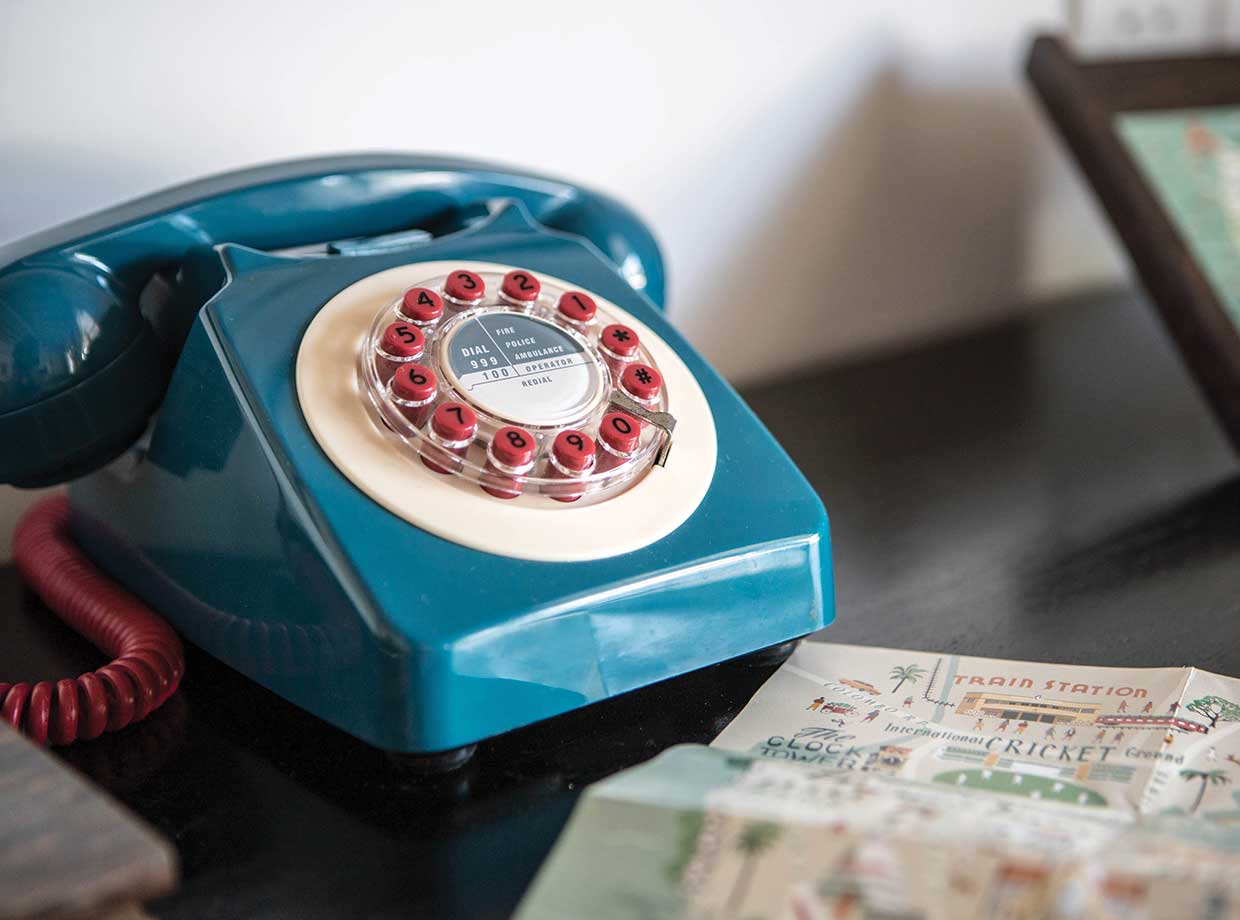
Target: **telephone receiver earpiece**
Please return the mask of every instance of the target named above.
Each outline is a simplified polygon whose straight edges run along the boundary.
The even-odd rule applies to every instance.
[[[323,255],[336,258],[405,246],[466,229],[487,215],[497,200],[516,200],[542,228],[588,240],[635,289],[661,309],[664,298],[664,269],[657,243],[639,218],[616,200],[568,183],[473,161],[394,154],[378,154],[292,161],[215,176],[130,202],[0,248],[0,481],[28,488],[66,481],[104,465],[139,437],[162,399],[180,342],[160,327],[162,317],[142,297],[154,278],[174,276],[189,252],[229,242],[269,252],[323,246]]]

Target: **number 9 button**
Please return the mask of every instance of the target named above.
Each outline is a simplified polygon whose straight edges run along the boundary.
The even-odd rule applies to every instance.
[[[590,474],[596,463],[596,446],[594,440],[580,430],[569,429],[559,432],[553,443],[547,459],[546,478],[556,480],[566,480],[563,484],[553,483],[546,485],[542,491],[556,501],[571,502],[578,500],[584,493],[584,487],[580,480]]]

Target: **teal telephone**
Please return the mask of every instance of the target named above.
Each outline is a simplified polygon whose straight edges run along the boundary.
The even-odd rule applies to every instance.
[[[188,640],[286,698],[369,743],[399,752],[445,752],[616,694],[805,635],[831,619],[833,595],[826,513],[815,493],[748,408],[663,317],[664,265],[649,230],[616,201],[564,182],[456,160],[384,154],[291,162],[196,182],[0,248],[0,481],[28,487],[72,480],[66,501],[36,510],[18,531],[18,563],[39,592],[119,661],[73,682],[0,684],[0,716],[53,743],[93,736],[148,711],[174,690],[181,671],[176,638],[146,608],[157,610]]]

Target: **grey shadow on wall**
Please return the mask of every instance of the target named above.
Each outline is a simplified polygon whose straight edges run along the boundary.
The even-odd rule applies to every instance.
[[[754,113],[729,149],[739,172],[746,168],[743,150],[796,119],[819,118],[819,154],[804,158],[801,171],[788,176],[760,222],[744,225],[707,288],[693,298],[709,305],[689,332],[731,378],[746,381],[746,367],[786,366],[791,373],[839,354],[917,338],[933,327],[973,325],[1021,300],[1033,176],[1031,152],[1038,128],[1028,105],[1015,93],[930,89],[911,85],[894,66],[880,67],[844,117],[816,115],[815,100],[838,75],[838,62],[819,77],[818,85],[804,86],[777,105]],[[727,190],[710,201],[718,220],[727,221]],[[747,336],[755,315],[775,322]]]

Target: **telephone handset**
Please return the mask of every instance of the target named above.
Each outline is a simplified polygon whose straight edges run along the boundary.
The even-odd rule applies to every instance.
[[[28,487],[72,479],[66,527],[90,560],[169,620],[182,635],[281,695],[374,745],[421,754],[449,750],[655,681],[805,635],[831,619],[833,598],[826,515],[816,495],[753,414],[662,317],[663,267],[653,236],[625,207],[579,187],[477,163],[403,155],[302,161],[226,175],[144,199],[0,250],[0,480]],[[44,721],[73,704],[69,687],[44,695]],[[176,670],[157,654],[138,671]]]

